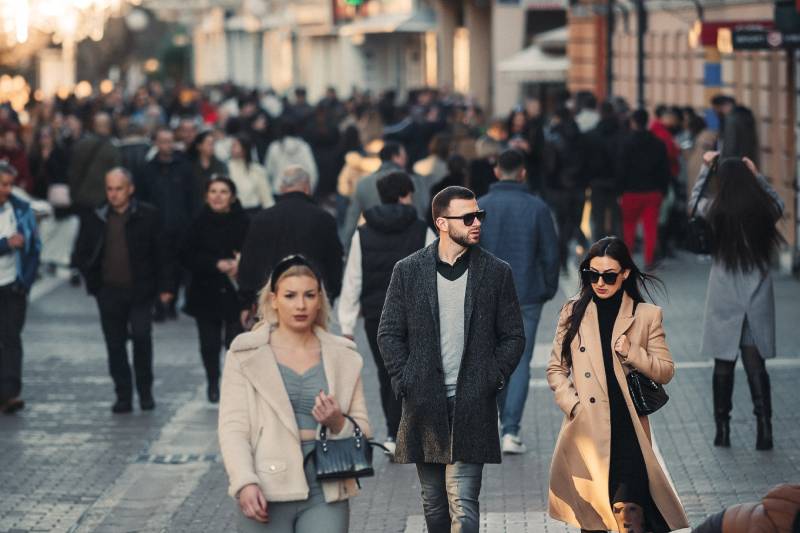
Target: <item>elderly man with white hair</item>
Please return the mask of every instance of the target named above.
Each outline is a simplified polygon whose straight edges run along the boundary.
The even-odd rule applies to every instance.
[[[252,317],[257,293],[263,288],[272,269],[277,262],[291,254],[302,254],[311,262],[320,274],[329,299],[333,301],[340,294],[343,271],[343,248],[338,236],[335,218],[317,205],[311,196],[312,184],[310,175],[301,166],[291,165],[284,168],[276,181],[276,187],[279,192],[277,203],[254,217],[242,250],[238,276],[240,296],[242,303],[242,321],[245,328]]]

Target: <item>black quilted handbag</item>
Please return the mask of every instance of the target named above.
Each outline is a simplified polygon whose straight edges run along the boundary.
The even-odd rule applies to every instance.
[[[366,477],[374,476],[372,447],[376,446],[388,451],[383,445],[368,440],[360,427],[352,417],[344,415],[354,426],[354,436],[343,439],[329,440],[327,436],[327,428],[323,426],[313,452],[306,457],[306,461],[313,457],[315,464],[317,480],[331,480]]]
[[[666,404],[669,398],[663,386],[648,378],[636,370],[632,370],[627,376],[628,389],[635,408],[637,412],[640,416],[646,416],[655,412]]]

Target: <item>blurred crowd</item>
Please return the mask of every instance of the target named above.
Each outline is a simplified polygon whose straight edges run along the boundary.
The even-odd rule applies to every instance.
[[[600,102],[590,92],[564,93],[544,109],[538,100],[528,99],[503,117],[490,118],[478,104],[459,95],[423,88],[402,96],[390,90],[378,95],[357,91],[342,99],[331,87],[318,102],[310,103],[302,87],[285,96],[227,85],[201,90],[189,87],[168,89],[154,81],[127,97],[120,89],[88,97],[32,101],[25,126],[9,106],[0,106],[0,155],[18,170],[17,185],[29,195],[50,205],[36,204],[50,215],[42,225],[43,261],[51,271],[68,266],[78,219],[104,202],[103,177],[115,165],[127,168],[135,180],[137,197],[160,208],[166,229],[177,240],[203,203],[204,186],[213,174],[227,175],[235,182],[242,207],[251,214],[274,204],[278,174],[289,165],[298,164],[310,174],[314,199],[335,215],[346,247],[361,214],[353,202],[359,180],[382,168],[381,150],[388,140],[401,144],[404,153],[393,163],[413,173],[420,203],[448,185],[465,185],[482,197],[496,179],[493,171],[498,155],[506,148],[517,148],[525,155],[529,188],[547,201],[558,223],[562,269],[570,256],[585,249],[589,240],[613,233],[636,239],[636,223],[642,221],[645,261],[650,267],[685,239],[688,194],[699,171],[703,152],[721,147],[724,152],[745,154],[758,163],[758,145],[752,112],[722,94],[710,102],[720,127],[710,130],[705,119],[692,108],[657,105],[651,112],[633,111],[622,97]]]

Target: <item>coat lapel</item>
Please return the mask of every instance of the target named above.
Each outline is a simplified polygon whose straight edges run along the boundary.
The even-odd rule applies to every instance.
[[[591,300],[586,309],[580,329],[581,337],[580,347],[587,347],[586,355],[588,358],[598,382],[606,397],[608,393],[607,386],[607,379],[603,360],[602,345],[602,341],[599,332],[599,325],[596,304]]]
[[[633,310],[633,301],[626,292],[624,294],[618,315],[614,325],[612,336],[612,354],[613,352],[613,345],[620,336],[628,331],[634,321]]]
[[[339,375],[335,361],[335,354],[332,353],[336,348],[331,341],[329,334],[322,329],[317,327],[314,332],[320,341],[322,363],[328,387],[328,394],[336,396],[341,404],[342,400],[338,395],[340,379],[343,377]],[[346,406],[341,405],[342,410],[346,413]]]
[[[464,317],[465,321],[464,328],[464,335],[465,343],[469,336],[469,332],[472,314],[477,298],[477,291],[481,281],[485,268],[485,257],[480,247],[476,246],[470,251],[468,274],[465,296],[465,306]]]
[[[422,259],[423,263],[422,288],[429,302],[431,312],[431,316],[434,324],[437,340],[439,337],[440,326],[439,321],[438,296],[437,289],[437,275],[436,264],[438,253],[438,247],[439,239],[436,239],[432,244],[428,246]]]
[[[261,396],[272,408],[280,420],[299,441],[299,431],[293,409],[290,401],[273,352],[269,345],[269,328],[265,326],[265,339],[258,349],[246,352],[247,357],[242,359],[241,363],[246,377]]]

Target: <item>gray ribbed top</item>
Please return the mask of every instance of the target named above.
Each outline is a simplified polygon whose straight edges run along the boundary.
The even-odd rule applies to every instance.
[[[318,424],[311,414],[317,395],[321,389],[328,393],[328,385],[322,364],[319,363],[301,375],[285,365],[278,364],[279,369],[296,418],[298,429],[316,429]]]

